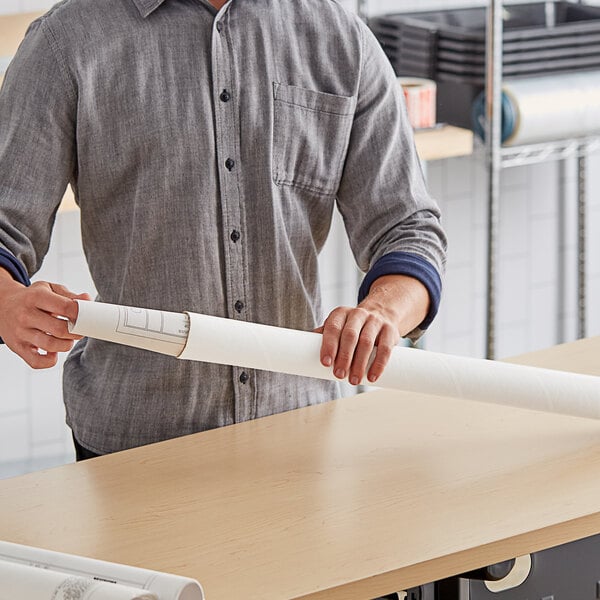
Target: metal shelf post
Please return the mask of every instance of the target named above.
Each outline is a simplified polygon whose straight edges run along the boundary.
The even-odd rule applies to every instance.
[[[586,156],[581,152],[577,158],[577,169],[578,173],[577,186],[577,338],[584,338],[586,335]]]
[[[503,54],[502,41],[503,33],[503,0],[491,0],[487,6],[488,16],[486,30],[486,161],[488,176],[488,207],[487,274],[486,355],[490,360],[496,357],[496,272],[500,203],[500,174],[503,168],[525,165],[552,159],[562,160],[575,156],[577,163],[577,338],[586,336],[586,156],[600,147],[600,137],[596,135],[581,139],[558,140],[517,147],[502,147],[502,76]],[[547,0],[548,8],[554,8],[554,0]]]
[[[502,166],[501,143],[502,43],[503,24],[501,0],[491,0],[487,10],[486,65],[486,158],[488,173],[488,228],[487,251],[487,281],[486,358],[491,359],[495,358],[495,308],[496,286],[497,241],[499,226],[500,192],[500,174]]]

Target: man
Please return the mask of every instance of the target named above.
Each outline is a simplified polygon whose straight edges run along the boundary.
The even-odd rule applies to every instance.
[[[74,340],[61,316],[76,320],[76,294],[55,283],[27,284],[47,252],[55,211],[69,181],[80,207],[84,249],[100,301],[174,311],[185,310],[305,330],[322,327],[321,361],[341,379],[376,382],[400,336],[418,337],[436,315],[446,245],[437,207],[426,192],[400,92],[389,63],[366,26],[331,0],[63,0],[31,27],[6,76],[0,98],[0,337],[33,368],[50,368]],[[333,399],[336,383],[174,359],[135,349],[84,338],[72,350],[64,366],[64,399],[79,458],[106,453]],[[316,258],[327,237],[335,202],[341,211],[357,263],[366,273],[357,307],[339,307],[322,323]],[[369,369],[367,363],[375,345],[378,353]]]

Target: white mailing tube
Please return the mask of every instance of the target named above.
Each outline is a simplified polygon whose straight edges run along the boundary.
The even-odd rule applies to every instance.
[[[591,376],[480,359],[462,357],[395,346],[386,369],[377,382],[377,386],[392,389],[437,395],[590,418],[600,419],[600,378]],[[300,331],[192,313],[187,313],[189,320],[189,332],[178,358],[334,380],[332,368],[324,367],[320,362],[321,334]],[[79,316],[76,324],[70,326],[72,333],[149,349],[147,340],[121,332],[115,335],[115,324],[108,324],[110,312],[115,323],[124,320],[124,311],[145,311],[114,305],[79,301]],[[181,331],[184,327],[185,314],[165,313],[166,319],[179,320]]]
[[[58,600],[76,597],[85,600],[89,597],[95,600],[204,600],[203,590],[196,580],[180,576],[114,563],[7,542],[0,540],[0,599]],[[73,590],[77,590],[81,595],[74,596]]]
[[[0,561],[0,600],[24,599],[29,600],[71,600],[75,598],[79,600],[160,600],[156,595],[134,588],[97,580],[88,577],[72,576],[47,569],[10,562]]]

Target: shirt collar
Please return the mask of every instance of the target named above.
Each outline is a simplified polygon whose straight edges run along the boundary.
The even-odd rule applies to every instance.
[[[145,18],[160,6],[166,0],[132,0],[138,9],[142,17]]]
[[[145,18],[149,15],[161,5],[166,1],[164,0],[132,0],[138,9],[142,17]]]

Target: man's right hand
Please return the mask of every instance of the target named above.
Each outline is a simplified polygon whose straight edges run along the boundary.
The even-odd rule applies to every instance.
[[[77,319],[78,307],[74,299],[91,300],[88,294],[74,294],[62,285],[39,281],[27,287],[14,280],[6,270],[0,268],[0,336],[8,347],[33,368],[38,369],[53,367],[57,362],[59,352],[67,352],[80,337],[69,333],[65,318],[73,322]]]

